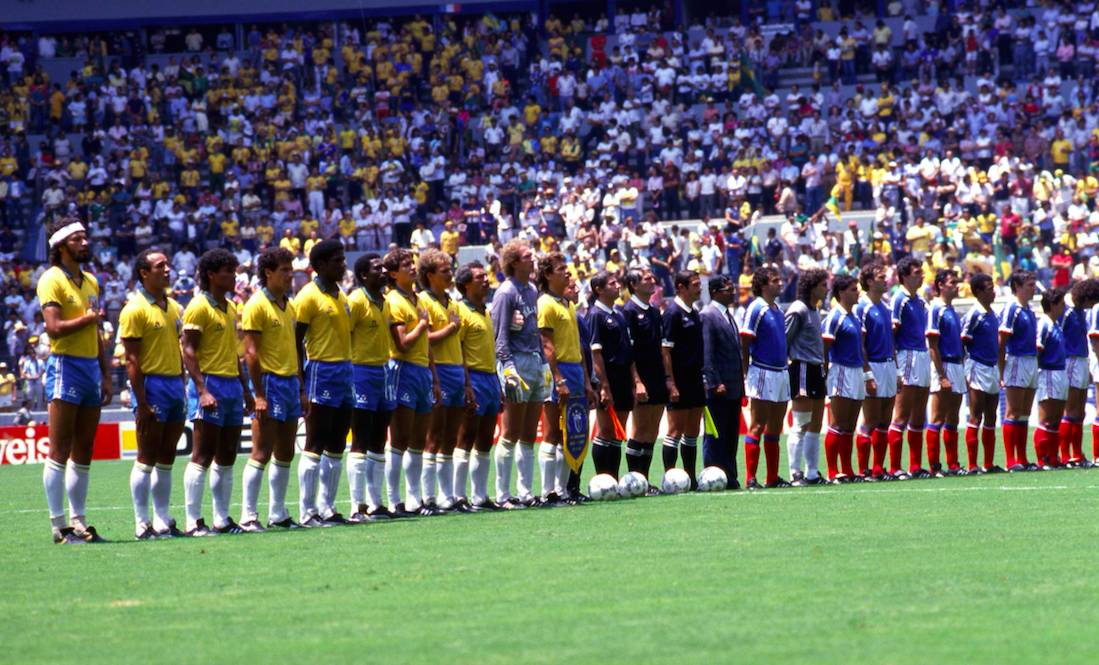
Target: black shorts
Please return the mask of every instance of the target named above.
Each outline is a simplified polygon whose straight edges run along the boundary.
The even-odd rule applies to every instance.
[[[635,400],[633,378],[628,366],[623,367],[607,364],[605,366],[610,390],[614,404],[615,412],[620,413],[632,410]]]
[[[805,362],[797,360],[791,360],[789,367],[790,390],[791,398],[804,397],[815,399],[824,399],[827,394],[827,387],[822,365]]]
[[[662,368],[657,371],[644,372],[642,367],[638,367],[638,371],[639,377],[646,390],[648,398],[643,404],[656,405],[664,405],[668,403],[669,399],[665,376]]]
[[[679,400],[675,402],[668,401],[667,410],[680,410],[705,407],[706,403],[706,395],[702,375],[702,367],[694,367],[674,371],[675,384],[679,393]]]

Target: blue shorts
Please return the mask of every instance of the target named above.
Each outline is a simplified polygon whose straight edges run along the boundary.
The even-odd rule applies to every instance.
[[[330,362],[309,360],[305,364],[305,379],[309,402],[332,407],[352,407],[354,403],[353,372],[350,361]]]
[[[81,406],[96,407],[101,406],[101,372],[98,358],[88,358],[57,354],[51,354],[47,360],[44,378],[45,391],[50,400],[60,400]]]
[[[208,391],[213,395],[217,402],[215,407],[204,409],[199,407],[199,397],[197,389],[193,381],[188,382],[187,391],[190,415],[192,422],[200,420],[219,427],[233,427],[242,425],[244,408],[243,389],[239,377],[232,377],[213,375],[204,375],[204,380]]]
[[[278,421],[295,421],[301,417],[300,381],[297,376],[283,376],[265,372],[262,376],[264,391],[268,405],[267,415],[271,418]]]
[[[488,415],[493,417],[501,411],[501,386],[496,373],[485,372],[471,369],[469,372],[471,385],[477,402],[476,415],[482,416]]]
[[[155,417],[158,422],[179,422],[185,420],[187,412],[187,399],[184,393],[180,392],[183,387],[182,376],[156,375],[145,374],[144,379],[144,384],[146,399]],[[133,410],[136,414],[137,406],[135,400]]]
[[[560,374],[565,381],[570,394],[570,400],[576,398],[582,399],[586,405],[584,371],[584,367],[581,363],[561,362],[557,363]],[[545,401],[557,401],[557,393],[555,389],[551,389]]]
[[[439,405],[447,407],[465,407],[465,368],[461,365],[435,363],[435,367],[440,385],[440,400]]]
[[[431,372],[429,368],[412,363],[398,360],[391,360],[392,374],[392,401],[397,406],[403,406],[411,409],[418,413],[428,413],[432,410],[433,402]]]
[[[391,371],[388,365],[384,366],[354,364],[353,368],[354,408],[369,411],[392,411],[395,405],[389,397],[393,391],[389,388],[392,381]]]

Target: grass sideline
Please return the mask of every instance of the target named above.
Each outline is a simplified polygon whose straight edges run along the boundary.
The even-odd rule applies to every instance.
[[[1091,517],[1099,494],[1099,469],[848,486],[649,498],[575,508],[447,517],[331,529],[144,543],[135,543],[127,480],[130,462],[95,463],[88,512],[112,544],[66,549],[50,545],[38,466],[0,468],[0,663],[143,663],[152,658],[190,662],[542,663],[645,662],[655,658],[680,663],[746,662],[989,663],[1093,662],[1087,637],[1096,623],[1099,580],[1091,573],[1099,527]],[[181,504],[183,464],[177,464],[173,499]]]

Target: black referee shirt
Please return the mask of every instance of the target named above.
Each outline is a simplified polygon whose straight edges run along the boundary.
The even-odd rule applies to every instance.
[[[628,367],[632,359],[632,351],[628,324],[623,314],[616,309],[606,307],[601,303],[597,301],[588,311],[588,320],[592,334],[591,349],[600,349],[605,363],[619,367]]]
[[[703,337],[700,314],[692,308],[687,308],[684,302],[677,297],[666,309],[663,315],[663,333],[662,344],[670,349],[673,368],[677,373],[687,368],[701,368],[703,364]]]

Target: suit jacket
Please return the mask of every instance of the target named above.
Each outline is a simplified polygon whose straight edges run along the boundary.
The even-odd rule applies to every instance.
[[[740,335],[737,327],[725,312],[721,311],[715,303],[711,302],[700,313],[703,331],[704,351],[704,377],[708,389],[712,389],[723,383],[726,387],[726,399],[740,400],[744,393],[744,381]]]

